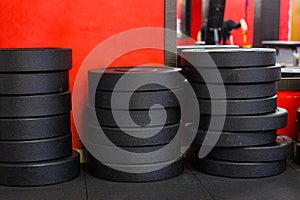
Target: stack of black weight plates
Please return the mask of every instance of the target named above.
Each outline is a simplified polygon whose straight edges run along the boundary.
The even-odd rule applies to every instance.
[[[167,179],[180,175],[183,171],[182,156],[180,150],[180,141],[176,135],[180,126],[181,112],[180,107],[176,95],[180,95],[183,89],[184,81],[180,82],[174,80],[174,75],[181,70],[177,68],[168,68],[145,66],[136,68],[130,67],[118,67],[106,69],[94,69],[89,71],[89,87],[90,99],[87,107],[88,119],[88,142],[87,149],[92,146],[96,146],[97,152],[90,152],[89,156],[90,160],[90,171],[92,175],[98,178],[112,181],[125,182],[142,182],[155,181]],[[172,87],[167,88],[160,84],[153,83],[145,84],[133,91],[125,89],[116,89],[116,85],[125,74],[133,83],[138,79],[145,79],[145,74],[148,80],[160,79],[164,83],[169,83]],[[120,95],[120,102],[124,99],[123,97],[126,93],[131,95],[129,103],[129,107],[120,103],[111,104],[112,93]],[[120,149],[124,150],[130,154],[130,159],[124,162],[120,161],[118,154],[112,153],[114,149]],[[154,152],[163,149],[166,145],[170,146],[170,151],[164,151],[156,157],[140,156],[144,153]],[[100,160],[93,154],[106,154],[111,157],[109,163]],[[117,124],[113,116],[112,109],[122,120]],[[108,138],[111,143],[109,144],[104,143],[104,137]],[[152,171],[146,171],[152,167],[157,167],[158,170]],[[150,107],[158,104],[162,106],[154,108],[149,111]],[[101,134],[100,127],[104,133],[105,134]],[[151,135],[154,131],[158,134]]]
[[[74,178],[79,175],[79,157],[78,153],[72,151],[72,137],[70,126],[71,94],[69,90],[69,76],[68,71],[72,65],[72,49],[38,48],[36,49],[0,49],[0,175],[0,184],[14,186],[34,186],[54,184],[66,181]]]
[[[276,52],[272,49],[224,49],[220,50],[183,50],[181,56],[183,57],[182,64],[185,68],[187,78],[194,89],[198,99],[200,110],[200,120],[198,133],[193,145],[201,145],[205,137],[212,137],[221,132],[221,136],[211,153],[204,160],[197,157],[193,159],[195,167],[201,171],[210,174],[229,177],[264,177],[279,174],[285,170],[285,159],[291,155],[293,146],[291,139],[281,136],[277,137],[276,133],[277,129],[283,128],[287,122],[287,111],[281,108],[277,108],[277,83],[281,77],[281,71],[280,66],[276,66]],[[223,80],[226,94],[225,98],[221,96],[211,97],[208,88],[216,88],[215,86],[222,83],[218,82],[214,82],[216,75],[213,70],[214,66],[218,69]],[[219,120],[223,117],[226,120],[222,129],[216,129],[214,123],[209,131],[208,129],[211,119]],[[217,108],[225,102],[227,105],[226,114],[218,111],[222,109],[216,109],[216,113],[212,116],[211,109],[212,102]],[[206,75],[208,82],[203,79],[202,74]],[[214,63],[206,60],[208,55]],[[194,64],[193,68],[190,63]]]

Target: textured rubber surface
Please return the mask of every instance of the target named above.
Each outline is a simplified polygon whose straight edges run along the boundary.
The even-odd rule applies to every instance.
[[[27,140],[42,139],[60,136],[70,133],[70,114],[66,114],[62,115],[47,117],[25,118],[4,118],[0,119],[0,140]]]
[[[54,48],[20,48],[15,49],[0,49],[0,73],[21,72],[35,72],[58,71],[63,71],[71,69],[72,65],[72,49]]]
[[[216,99],[250,99],[263,98],[275,96],[277,93],[277,82],[269,82],[271,83],[251,84],[225,84],[224,86],[226,94],[226,97],[220,95],[223,93],[218,91],[222,91],[219,84],[205,84],[191,83],[192,86],[198,98],[211,99],[210,94],[208,88],[208,87],[212,89],[217,96],[213,98]]]
[[[182,50],[193,49],[224,49],[231,48],[229,49],[234,48],[239,48],[239,46],[235,45],[201,45],[195,44],[197,45],[191,45],[177,46],[177,62],[179,67],[181,62],[181,56],[180,58],[181,52]]]
[[[63,92],[67,92],[69,89],[69,71],[62,71],[60,72],[38,73],[32,73],[12,74],[6,73],[0,74],[0,95],[24,95],[45,94]]]
[[[223,110],[218,108],[221,108],[226,102],[227,104],[227,110],[226,115],[253,115],[264,114],[268,113],[275,112],[277,108],[277,96],[273,96],[273,97],[257,99],[253,99],[231,100],[218,100],[198,99],[199,107],[201,115],[202,114],[211,114],[211,104],[214,103],[215,107],[216,107],[215,112],[216,115],[225,114],[220,112]]]
[[[0,163],[0,185],[17,186],[39,186],[46,185],[55,184],[71,180],[79,176],[80,172],[80,157],[77,152],[73,151],[72,155],[67,157],[55,160],[40,162],[16,163]]]
[[[129,103],[129,109],[148,109],[155,104],[159,104],[163,106],[164,108],[173,107],[178,107],[179,103],[176,97],[176,95],[181,95],[183,94],[183,90],[168,90],[166,91],[144,92],[134,92],[131,97]],[[111,103],[112,93],[110,92],[106,92],[97,90],[95,95],[95,91],[90,91],[90,102],[91,106],[95,106],[97,108],[106,108],[111,109],[112,107]],[[128,109],[128,104],[123,105],[124,103],[117,104],[119,103],[117,103],[113,109]],[[124,101],[121,97],[120,101]],[[124,94],[125,95],[124,93],[119,93],[120,95]],[[94,94],[94,100],[93,97],[93,92]]]
[[[15,163],[26,162],[30,162],[43,161],[48,160],[57,159],[68,156],[72,153],[72,134],[67,135],[53,138],[38,140],[14,141],[0,141],[0,162],[10,162]]]
[[[130,110],[128,116],[128,111],[120,110],[115,110],[114,112],[123,119],[117,126],[113,116],[112,110],[106,109],[101,109],[99,108],[95,109],[87,105],[88,118],[90,124],[105,126],[114,127],[135,127],[136,125],[143,126],[147,126],[150,122],[154,126],[168,125],[172,124],[179,123],[181,118],[181,112],[179,107],[168,108],[164,109],[152,109],[151,111],[152,121],[149,115],[150,114],[149,110]],[[126,119],[128,118],[132,119],[132,121]],[[164,113],[166,115],[166,121]]]
[[[239,48],[241,49],[212,49],[206,50],[198,49],[184,50],[180,53],[183,61],[182,65],[191,65],[184,60],[192,61],[190,62],[196,67],[205,67],[216,66],[220,68],[229,68],[250,67],[273,66],[276,62],[276,53],[275,49],[259,48],[245,49]]]
[[[224,124],[223,131],[228,131],[239,132],[246,131],[250,132],[251,131],[263,131],[280,129],[285,127],[287,123],[287,117],[288,113],[285,109],[281,108],[278,108],[276,112],[262,115],[255,115],[233,116],[226,116],[225,122]],[[215,115],[213,116],[206,115],[202,115],[200,120],[199,127],[204,128],[202,129],[207,129],[210,122],[211,116],[215,120],[216,120],[220,121],[222,116]]]
[[[286,161],[284,160],[272,162],[253,163],[233,162],[229,162],[210,159],[207,158],[203,159],[194,161],[194,166],[200,171],[208,174],[227,177],[240,178],[253,178],[268,177],[277,175],[283,172],[286,168]]]
[[[220,69],[218,70],[221,76],[223,81],[225,84],[252,83],[263,83],[279,81],[281,78],[281,68],[280,64],[275,66],[265,67],[246,67],[227,69]],[[205,83],[202,76],[207,76],[206,83],[210,83],[214,83],[215,77],[216,76],[214,68],[210,68],[200,67],[196,69],[191,67],[185,67],[184,72],[188,80],[192,82],[199,83]]]
[[[117,146],[124,147],[130,147],[150,146],[168,144],[173,140],[177,133],[179,129],[179,124],[173,124],[175,125],[170,125],[162,127],[152,127],[130,128],[122,128],[122,131],[120,128],[106,127],[101,127],[105,135],[101,134],[99,126],[92,125],[88,125],[88,136],[90,141],[103,141],[103,137],[109,138],[111,142]],[[133,137],[132,135],[140,136],[138,137]],[[154,136],[153,133],[157,133]],[[123,130],[126,131],[127,132],[123,132]],[[127,134],[130,133],[131,135]]]
[[[275,129],[270,131],[244,132],[222,132],[215,146],[218,147],[243,147],[256,146],[269,144],[273,143],[276,139],[277,134]],[[196,144],[202,144],[206,136],[209,141],[210,139],[211,138],[215,138],[218,134],[218,132],[211,132],[213,131],[208,132],[205,130],[198,129],[197,135],[193,143]]]
[[[89,90],[100,90],[107,91],[111,91],[115,89],[116,84],[125,73],[127,77],[136,80],[145,80],[146,77],[149,81],[153,81],[154,83],[145,85],[137,89],[137,91],[151,91],[164,90],[168,89],[163,86],[164,85],[155,84],[156,80],[160,80],[162,83],[166,83],[171,86],[169,89],[177,89],[183,87],[183,82],[179,82],[175,77],[174,79],[174,74],[180,73],[181,69],[177,68],[165,67],[145,66],[135,67],[117,67],[105,69],[100,68],[89,70],[88,74],[89,84]],[[122,89],[116,91],[131,91],[133,90]]]
[[[22,96],[0,96],[0,117],[4,118],[25,117],[34,117],[49,116],[63,114],[67,113],[71,111],[71,92],[66,92],[62,93],[44,95]]]
[[[182,157],[165,167],[156,171],[145,173],[131,173],[120,171],[117,170],[112,168],[113,165],[105,165],[100,162],[96,160],[90,156],[91,161],[90,168],[90,172],[94,177],[110,181],[121,182],[142,182],[159,181],[168,179],[173,178],[182,174],[184,170]],[[123,167],[124,169],[129,168],[149,168],[149,166],[147,165],[124,165],[118,167]],[[153,165],[160,166],[164,164],[162,163],[159,163],[155,164],[151,164]]]
[[[239,162],[269,162],[287,159],[288,158],[292,158],[293,152],[293,148],[294,144],[291,138],[284,136],[278,136],[275,143],[269,145],[252,147],[238,148],[214,148],[208,156],[212,159],[228,161]]]
[[[94,152],[99,152],[104,159],[109,161],[109,163],[119,165],[143,165],[161,163],[167,162],[171,160],[177,160],[181,155],[180,146],[180,142],[178,141],[167,145],[169,149],[155,154],[155,152],[163,148],[165,145],[150,146],[140,147],[127,147],[107,146],[89,143],[85,146],[90,148],[87,149],[94,149]],[[128,159],[124,159],[122,155],[115,152],[119,149],[122,149],[128,152],[132,152],[128,155]],[[153,152],[152,156],[145,154],[145,153]]]

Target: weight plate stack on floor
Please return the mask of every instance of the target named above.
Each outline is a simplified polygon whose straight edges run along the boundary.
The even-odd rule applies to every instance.
[[[59,48],[36,48],[28,49],[0,49],[0,127],[1,131],[0,136],[0,184],[12,186],[36,186],[54,184],[64,182],[75,178],[80,174],[79,154],[72,151],[72,137],[70,125],[71,97],[71,93],[69,90],[69,71],[72,66],[72,50]]]
[[[104,69],[93,69],[88,72],[89,90],[89,104],[86,108],[86,114],[88,121],[87,129],[88,133],[87,142],[86,146],[89,151],[90,165],[90,171],[93,176],[101,179],[120,182],[143,182],[163,180],[171,178],[180,175],[183,171],[183,167],[182,156],[180,150],[180,141],[177,133],[179,129],[181,117],[181,110],[177,96],[182,94],[184,86],[184,80],[180,81],[174,77],[179,74],[181,70],[177,68],[160,67],[150,66],[145,66],[141,67],[119,67]],[[141,84],[135,89],[123,87],[121,86],[131,86],[130,83],[138,83],[147,80],[150,82]],[[119,83],[123,81],[128,77],[129,83]],[[119,152],[123,150],[128,157],[123,156]],[[125,97],[129,97],[129,102],[124,102]]]
[[[278,105],[288,110],[289,114],[288,115],[288,122],[287,126],[283,129],[279,130],[278,133],[281,134],[286,135],[290,137],[294,140],[297,141],[298,136],[298,132],[297,127],[295,121],[296,123],[297,108],[300,107],[300,100],[299,102],[300,96],[300,68],[298,67],[287,67],[281,69],[282,74],[282,78],[279,82],[278,89]]]
[[[197,135],[190,150],[191,155],[191,159],[196,168],[203,172],[214,175],[230,177],[239,177],[244,178],[263,177],[277,175],[285,170],[285,160],[291,157],[293,150],[293,144],[291,138],[284,136],[277,136],[276,131],[286,126],[287,122],[287,111],[282,108],[277,108],[277,86],[278,82],[281,78],[281,66],[276,65],[276,51],[273,49],[262,49],[254,48],[252,49],[204,49],[184,50],[181,53],[182,58],[181,63],[184,69],[185,75],[195,92],[197,99],[191,99],[191,101],[198,101],[200,110],[200,121]],[[219,138],[213,149],[207,157],[199,159],[198,154],[200,148],[207,144],[207,141],[211,141],[216,138]],[[224,124],[222,129],[218,128],[213,122],[210,126],[211,121],[220,122],[224,119]],[[218,72],[223,80],[217,81]],[[222,112],[224,105],[226,105],[226,112]],[[193,126],[186,125],[187,130]],[[213,90],[215,96],[210,96]],[[225,91],[226,95],[222,95]]]

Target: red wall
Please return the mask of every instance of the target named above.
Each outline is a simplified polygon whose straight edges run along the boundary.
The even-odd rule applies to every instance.
[[[0,18],[0,47],[47,47],[51,46],[60,47],[69,47],[73,49],[73,68],[70,74],[70,84],[72,89],[77,72],[83,60],[92,49],[101,42],[113,35],[121,32],[127,30],[140,27],[164,27],[164,0],[158,0],[145,1],[137,0],[128,0],[124,1],[116,0],[88,0],[90,1],[80,0],[73,1],[51,0],[0,0],[1,13]],[[147,50],[140,50],[127,54],[116,61],[112,65],[137,65],[145,63],[164,63],[164,55],[162,51],[149,49]],[[82,148],[73,123],[72,122],[73,142],[74,148]],[[164,40],[163,35],[158,39],[163,48]]]
[[[253,41],[253,37],[254,17],[254,0],[248,0],[248,8],[247,17],[245,20],[247,21],[248,27],[247,38],[247,42],[245,43],[244,44],[243,39],[242,31],[241,29],[237,29],[232,31],[232,35],[234,39],[234,44],[241,46],[251,44],[252,46]],[[226,0],[226,4],[225,11],[224,20],[228,20],[231,19],[237,23],[239,23],[240,19],[245,18],[245,16],[246,0]]]
[[[200,29],[202,22],[202,0],[192,0],[192,17],[191,34],[191,38],[194,38],[192,39],[197,40],[197,35]]]
[[[290,18],[289,14],[290,6],[290,0],[281,0],[280,3],[280,27],[279,36],[279,40],[288,40],[289,28],[289,22]]]

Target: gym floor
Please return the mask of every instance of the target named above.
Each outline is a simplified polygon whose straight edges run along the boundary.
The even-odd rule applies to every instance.
[[[41,199],[46,200],[80,200],[119,199],[173,199],[244,199],[281,199],[298,200],[300,196],[300,191],[299,187],[300,183],[300,166],[288,161],[288,166],[286,171],[278,176],[266,178],[254,179],[235,179],[212,176],[201,173],[192,168],[187,162],[185,165],[185,171],[181,176],[168,180],[158,182],[142,183],[119,183],[100,180],[93,177],[89,174],[86,166],[82,165],[81,175],[74,180],[64,183],[50,186],[38,187],[8,187],[0,186],[0,200],[20,199],[25,200]]]

